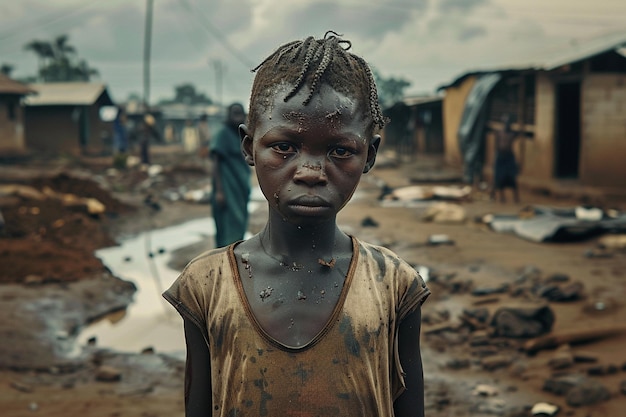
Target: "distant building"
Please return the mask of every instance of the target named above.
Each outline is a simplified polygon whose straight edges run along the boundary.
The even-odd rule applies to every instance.
[[[22,104],[22,98],[35,92],[26,85],[16,81],[3,74],[0,73],[0,155],[5,155],[20,154],[25,152],[24,131],[24,114]]]
[[[101,120],[100,111],[103,106],[112,106],[113,102],[105,85],[100,83],[68,82],[59,83],[31,84],[29,87],[36,91],[37,95],[29,97],[25,100],[25,131],[26,145],[30,150],[53,154],[67,153],[76,155],[85,154],[96,155],[110,153],[110,142],[112,124]]]
[[[626,45],[626,33],[609,35],[582,43],[547,58],[509,67],[481,70],[464,73],[451,83],[440,88],[445,91],[443,106],[445,153],[446,161],[453,165],[464,165],[468,178],[475,174],[491,178],[494,153],[494,131],[500,127],[501,116],[505,113],[512,114],[517,122],[512,127],[518,134],[516,156],[521,168],[519,178],[520,184],[535,188],[549,188],[554,184],[602,188],[609,193],[613,190],[622,193],[626,190],[626,87],[626,57],[623,49]]]

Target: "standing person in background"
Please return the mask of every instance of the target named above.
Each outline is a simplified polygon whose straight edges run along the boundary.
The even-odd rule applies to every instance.
[[[239,240],[242,240],[247,229],[248,221],[248,204],[250,192],[250,181],[251,171],[243,156],[238,131],[239,125],[245,122],[245,113],[243,107],[240,103],[233,103],[228,107],[225,123],[212,140],[210,146],[210,153],[212,168],[212,183],[213,187],[212,200],[212,211],[216,226],[215,239],[216,247],[222,247]]]
[[[517,183],[518,166],[516,160],[513,150],[513,143],[516,137],[516,133],[512,131],[511,126],[514,118],[509,114],[505,114],[502,118],[502,128],[496,132],[496,139],[495,160],[493,174],[494,179],[490,198],[495,199],[497,194],[499,194],[499,200],[502,204],[506,202],[505,189],[510,187],[512,190],[515,203],[519,203],[519,193]]]
[[[139,126],[137,136],[140,147],[140,155],[141,163],[149,166],[151,162],[150,153],[150,148],[151,142],[159,140],[159,135],[156,129],[156,122],[153,116],[147,113]]]
[[[129,147],[129,134],[127,126],[127,119],[126,114],[123,108],[118,107],[118,112],[114,121],[113,128],[113,166],[116,168],[125,168],[126,166]]]

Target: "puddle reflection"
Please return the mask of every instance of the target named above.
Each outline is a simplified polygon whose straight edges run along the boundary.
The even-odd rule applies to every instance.
[[[113,273],[120,278],[134,282],[137,287],[133,303],[124,311],[114,313],[92,324],[83,330],[77,341],[80,346],[86,345],[88,340],[94,336],[97,340],[97,346],[121,351],[138,352],[150,346],[159,352],[184,356],[185,347],[182,320],[177,312],[160,295],[178,277],[179,271],[167,267],[171,252],[179,248],[204,241],[208,241],[206,249],[213,244],[210,238],[214,233],[214,223],[211,217],[186,222],[183,224],[140,234],[135,237],[123,241],[120,246],[100,250],[95,253]]]

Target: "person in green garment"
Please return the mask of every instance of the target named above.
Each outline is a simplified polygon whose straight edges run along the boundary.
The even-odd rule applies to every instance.
[[[245,112],[242,104],[234,103],[227,107],[226,119],[222,128],[217,132],[210,145],[210,155],[212,162],[212,181],[213,191],[211,201],[216,230],[215,235],[215,247],[222,247],[243,239],[248,226],[248,204],[250,193],[250,182],[251,170],[246,162],[242,153],[238,130],[240,125],[245,121]]]

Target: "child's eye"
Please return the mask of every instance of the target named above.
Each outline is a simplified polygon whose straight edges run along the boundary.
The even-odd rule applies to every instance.
[[[342,147],[338,147],[333,149],[332,149],[329,154],[331,157],[342,158],[347,158],[353,155],[354,153],[353,151],[347,148]]]
[[[292,153],[296,152],[296,151],[295,147],[291,144],[287,143],[278,143],[271,146],[274,150],[280,153]]]

